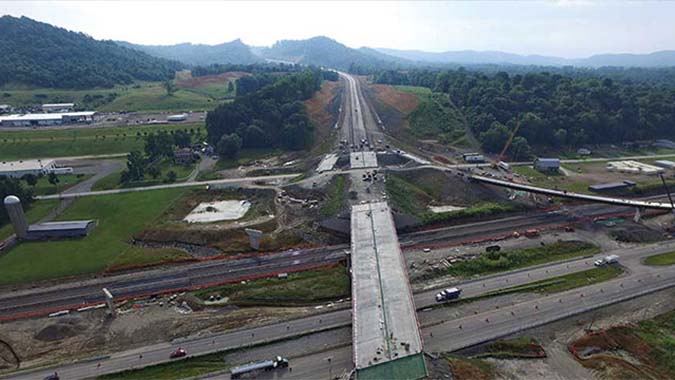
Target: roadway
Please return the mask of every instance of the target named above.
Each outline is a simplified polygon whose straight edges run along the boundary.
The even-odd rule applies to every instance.
[[[242,185],[247,183],[260,181],[265,182],[290,180],[302,174],[298,173],[296,174],[284,174],[263,176],[232,178],[216,180],[200,181],[192,181],[177,183],[159,185],[143,187],[137,187],[120,189],[96,191],[74,192],[56,194],[34,197],[37,199],[43,200],[50,199],[61,199],[74,198],[88,196],[95,196],[115,194],[143,191],[147,191],[177,188],[227,184],[230,185]]]
[[[675,286],[675,266],[665,267],[649,267],[639,264],[644,257],[675,250],[675,242],[667,241],[636,248],[625,248],[590,257],[548,264],[486,277],[459,284],[465,298],[510,286],[518,285],[593,268],[592,263],[596,258],[609,254],[618,254],[628,270],[625,275],[614,280],[535,299],[496,310],[490,310],[449,321],[428,318],[424,309],[434,304],[435,291],[425,291],[414,296],[416,306],[419,310],[425,347],[429,351],[451,351],[468,347],[524,329],[561,319],[576,314],[614,303],[624,301],[651,292]],[[191,355],[203,354],[278,340],[331,328],[350,326],[351,312],[348,308],[253,328],[152,345],[116,353],[109,357],[63,365],[54,368],[8,374],[1,379],[29,379],[40,378],[56,370],[65,379],[78,379],[166,362],[171,351],[179,346],[187,349]]]

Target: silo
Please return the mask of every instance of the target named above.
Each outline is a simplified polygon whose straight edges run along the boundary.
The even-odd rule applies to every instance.
[[[11,222],[14,228],[17,237],[22,238],[26,238],[27,234],[28,225],[23,210],[20,199],[17,196],[11,195],[5,197],[4,202],[5,207],[7,211]]]

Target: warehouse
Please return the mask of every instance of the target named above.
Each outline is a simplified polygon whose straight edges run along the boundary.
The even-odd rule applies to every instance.
[[[81,112],[51,113],[25,114],[16,114],[0,117],[0,126],[7,127],[20,127],[43,126],[50,126],[67,124],[90,123],[94,121],[95,111],[85,111]]]
[[[40,240],[60,238],[65,238],[82,237],[87,236],[92,229],[96,226],[96,222],[93,220],[83,220],[79,221],[48,222],[30,225],[27,230],[27,234],[26,239],[31,240]]]
[[[560,159],[556,158],[536,158],[533,164],[534,168],[539,171],[549,173],[558,173],[560,166]]]
[[[675,169],[675,162],[667,160],[659,160],[654,162],[654,165],[662,168],[669,169]]]
[[[56,170],[56,162],[53,160],[41,160],[26,160],[18,161],[0,162],[0,176],[19,178],[23,177],[25,175],[30,174],[38,176],[47,174],[52,171]]]
[[[663,168],[631,160],[625,161],[617,161],[609,162],[607,168],[608,171],[612,172],[616,171],[617,172],[634,174],[655,175],[664,173],[665,171]]]
[[[626,180],[621,182],[607,183],[598,184],[592,185],[588,187],[589,190],[595,192],[607,192],[621,190],[636,186],[636,182]]]
[[[54,103],[52,104],[43,104],[42,107],[43,112],[56,112],[60,113],[72,111],[74,107],[74,103]]]

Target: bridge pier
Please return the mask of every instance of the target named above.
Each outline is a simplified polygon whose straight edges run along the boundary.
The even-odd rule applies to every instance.
[[[638,207],[636,207],[636,210],[633,219],[634,222],[639,223],[641,219],[642,213],[644,213],[644,208]]]

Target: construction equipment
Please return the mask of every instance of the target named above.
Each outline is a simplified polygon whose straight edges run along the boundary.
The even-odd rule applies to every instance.
[[[511,133],[508,139],[498,157],[497,160],[493,161],[491,165],[494,169],[501,168],[509,172],[509,166],[503,160],[505,154],[508,149],[512,143],[515,136],[520,128],[520,124],[519,122]]]

